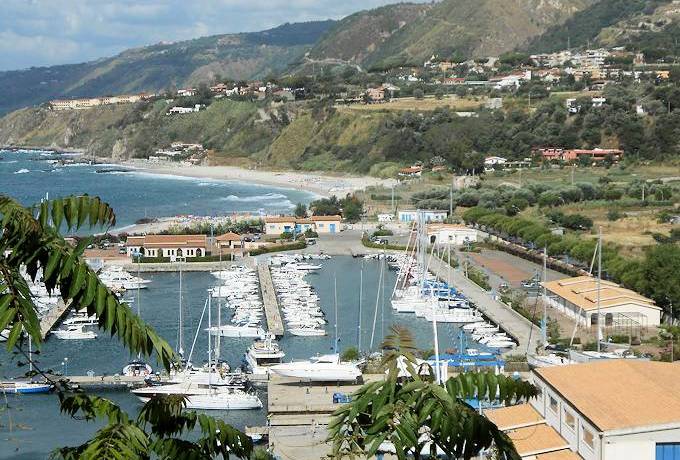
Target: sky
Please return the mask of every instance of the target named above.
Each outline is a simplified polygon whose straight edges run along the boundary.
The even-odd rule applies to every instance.
[[[357,11],[397,2],[397,0],[0,0],[0,70],[20,69],[29,67],[82,62],[113,55],[125,49],[166,41],[175,41],[217,34],[263,30],[288,22],[299,22],[313,20],[338,19]]]

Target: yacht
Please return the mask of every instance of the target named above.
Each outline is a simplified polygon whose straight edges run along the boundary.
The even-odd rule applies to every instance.
[[[270,367],[271,371],[280,376],[295,378],[311,381],[327,382],[338,381],[356,381],[362,374],[356,364],[340,362],[339,355],[335,354],[315,357],[307,361],[296,361],[277,365]]]
[[[248,393],[241,390],[234,390],[227,392],[213,392],[206,394],[188,396],[186,403],[186,409],[211,410],[242,410],[259,409],[263,407],[262,402],[256,394],[252,393]]]
[[[82,325],[73,325],[68,327],[65,329],[58,329],[51,332],[56,338],[63,340],[81,340],[94,339],[98,336],[95,332],[91,331],[85,331]]]
[[[327,332],[323,329],[319,329],[315,326],[310,325],[308,326],[304,326],[292,328],[287,331],[292,335],[297,336],[325,336]]]
[[[4,330],[0,330],[0,342],[5,342],[8,340],[10,332],[10,329],[2,329]]]
[[[282,359],[285,355],[275,340],[274,335],[267,333],[262,340],[255,341],[248,349],[245,355],[245,362],[253,375],[269,375],[271,366],[277,365],[282,363]]]
[[[150,376],[153,372],[152,368],[150,365],[139,359],[130,361],[127,365],[123,367],[122,371],[122,375],[127,376]]]
[[[250,324],[244,325],[228,325],[210,327],[206,329],[212,336],[218,335],[222,337],[249,338],[264,336],[265,332],[263,328],[257,325]]]
[[[0,393],[21,394],[30,394],[47,393],[51,391],[54,386],[50,384],[26,381],[17,381],[13,382],[0,382]]]

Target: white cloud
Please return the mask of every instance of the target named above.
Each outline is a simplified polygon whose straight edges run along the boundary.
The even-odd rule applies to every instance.
[[[192,0],[0,0],[0,70],[85,61],[111,55],[128,48],[165,41],[183,40],[205,35],[263,30],[283,23],[340,18],[359,10],[396,2],[395,0]]]

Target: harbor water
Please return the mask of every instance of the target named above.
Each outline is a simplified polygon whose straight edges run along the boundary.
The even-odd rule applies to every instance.
[[[286,335],[279,341],[286,354],[285,360],[308,358],[312,355],[332,352],[334,345],[336,289],[337,284],[338,349],[359,345],[359,327],[361,327],[361,349],[368,352],[373,334],[373,350],[377,350],[382,338],[393,324],[404,324],[414,333],[418,347],[432,349],[432,324],[411,314],[396,314],[390,306],[389,299],[397,273],[384,267],[384,291],[378,288],[382,261],[358,259],[342,256],[320,262],[322,269],[306,276],[306,280],[314,287],[320,298],[320,304],[328,320],[326,337],[299,337]],[[58,399],[53,395],[7,395],[0,408],[0,459],[45,459],[52,450],[60,446],[75,445],[85,440],[96,431],[98,423],[73,420],[59,413]],[[43,344],[38,360],[41,369],[50,369],[72,375],[85,375],[89,372],[99,375],[119,373],[131,356],[116,340],[101,334],[96,340],[66,341],[52,338]],[[178,337],[179,293],[179,273],[142,274],[152,281],[147,289],[140,290],[141,316],[176,348]],[[207,290],[218,282],[207,272],[183,273],[184,348],[189,352],[207,296]],[[265,424],[266,410],[251,411],[209,412],[240,428],[249,425]],[[252,339],[222,338],[221,357],[235,367],[239,366]],[[0,379],[20,376],[26,369],[17,365],[21,358],[8,359],[8,354],[3,352],[0,362]],[[142,405],[128,392],[102,392],[102,396],[110,398],[133,414]],[[457,346],[458,327],[443,323],[439,328],[440,350]],[[207,333],[199,331],[192,361],[198,364],[207,360]],[[227,322],[230,310],[222,307],[222,319]],[[259,394],[266,408],[266,391],[260,389]],[[213,322],[217,317],[217,303],[213,301]],[[359,321],[360,291],[363,295]],[[363,277],[363,289],[359,288]]]

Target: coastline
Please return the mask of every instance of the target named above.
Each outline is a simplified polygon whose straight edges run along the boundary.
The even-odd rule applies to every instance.
[[[343,197],[348,193],[356,192],[370,186],[382,186],[390,187],[397,182],[393,179],[383,179],[367,176],[333,176],[323,173],[286,171],[253,170],[232,166],[189,166],[177,164],[169,164],[153,163],[143,160],[128,160],[116,162],[122,166],[128,167],[140,172],[188,177],[200,179],[228,180],[254,184],[302,190],[324,197],[336,196]]]

